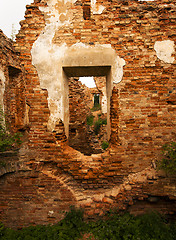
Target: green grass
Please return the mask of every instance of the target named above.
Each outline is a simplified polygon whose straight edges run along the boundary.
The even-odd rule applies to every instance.
[[[136,217],[127,213],[122,214],[120,215],[116,214],[112,214],[105,220],[94,221],[86,222],[83,219],[83,211],[78,209],[72,208],[65,218],[57,224],[53,225],[41,226],[34,226],[22,229],[17,231],[7,228],[0,224],[0,239],[3,240],[72,240],[81,239],[81,236],[85,233],[91,233],[91,235],[94,235],[95,239],[102,240],[167,240],[172,240],[176,239],[176,223],[168,223],[165,218],[157,213],[151,213]]]

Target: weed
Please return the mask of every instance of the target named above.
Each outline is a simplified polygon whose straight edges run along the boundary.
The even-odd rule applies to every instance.
[[[101,146],[103,150],[105,150],[109,147],[109,143],[105,141],[103,141]]]
[[[88,115],[87,118],[87,125],[92,126],[93,125],[94,117],[93,115]]]
[[[163,170],[172,175],[175,175],[176,173],[176,144],[175,142],[171,142],[173,143],[170,143],[163,145],[163,152],[162,150],[163,154],[163,157],[161,161],[159,161],[158,166],[158,168]]]
[[[102,123],[102,120],[99,118],[94,124],[94,131],[97,136],[99,134]]]
[[[101,110],[101,105],[97,103],[96,103],[91,110],[91,111],[95,112],[93,111],[97,111]]]
[[[4,116],[3,111],[1,105],[0,107],[0,152],[2,152],[16,148],[22,143],[21,140],[22,134],[20,133],[11,134],[7,131],[4,120]]]
[[[6,163],[4,161],[0,161],[0,169],[2,167],[6,167]]]
[[[87,223],[83,221],[83,212],[79,209],[71,208],[64,219],[57,224],[54,225],[42,226],[41,225],[28,227],[21,230],[17,231],[7,228],[0,224],[0,239],[3,240],[44,240],[75,240],[81,239],[81,236],[87,235],[88,239],[109,240],[109,239],[114,240],[167,240],[172,240],[176,239],[176,223],[169,224],[164,217],[156,213],[152,213],[139,216],[136,217],[128,213],[120,214],[122,215],[115,214],[111,214],[107,220],[91,221]]]
[[[105,118],[103,119],[102,120],[102,125],[107,125],[107,119]]]
[[[102,125],[106,125],[107,123],[107,119],[105,118],[103,119],[99,117],[98,119],[94,124],[94,131],[96,135],[98,135],[100,131],[100,129]]]

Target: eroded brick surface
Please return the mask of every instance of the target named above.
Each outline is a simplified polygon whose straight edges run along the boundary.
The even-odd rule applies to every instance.
[[[32,224],[52,222],[56,222],[61,216],[59,211],[54,218],[48,218],[48,211],[52,216],[52,207],[57,190],[62,191],[63,185],[69,196],[69,200],[64,198],[58,204],[56,208],[67,210],[68,205],[74,204],[84,207],[87,217],[100,216],[109,208],[124,209],[138,201],[151,201],[150,196],[161,197],[165,199],[175,201],[176,195],[174,178],[169,178],[156,171],[155,162],[161,158],[161,148],[164,143],[175,141],[176,119],[175,102],[176,86],[175,53],[172,48],[175,44],[175,1],[164,0],[160,1],[95,1],[95,5],[90,5],[90,1],[69,1],[65,4],[61,1],[36,1],[27,7],[25,18],[21,23],[21,29],[14,44],[10,43],[1,33],[1,44],[1,87],[5,78],[5,86],[3,102],[10,115],[7,117],[12,124],[12,129],[26,129],[27,138],[19,153],[19,161],[23,163],[23,171],[17,168],[8,176],[8,169],[2,171],[0,182],[3,186],[0,191],[2,199],[1,212],[2,220],[7,225],[15,227]],[[63,67],[79,67],[86,64],[95,76],[100,76],[101,71],[107,75],[108,100],[110,121],[110,146],[105,153],[86,156],[68,146],[67,136],[68,105],[68,87]],[[111,65],[110,73],[97,67],[98,63],[103,65],[103,61]],[[160,204],[162,211],[175,213],[175,205],[165,210],[164,204]],[[32,196],[29,202],[23,199],[28,195]],[[42,192],[39,186],[40,181],[44,181]],[[30,211],[30,219],[25,217]],[[25,193],[23,198],[23,189],[27,189]],[[19,215],[20,208],[24,214]],[[12,214],[15,220],[12,225]],[[14,73],[14,68],[19,70]],[[86,59],[90,60],[88,64]],[[12,84],[8,85],[11,80]]]
[[[19,53],[15,49],[13,45],[12,41],[5,36],[1,30],[0,32],[0,57],[1,55],[0,64],[0,70],[1,74],[0,81],[1,94],[0,99],[0,103],[1,107],[4,111],[4,113],[7,117],[8,123],[8,127],[13,131],[24,128],[26,124],[26,118],[25,120],[26,111],[25,90],[24,75],[24,71],[19,58]]]
[[[41,224],[56,223],[64,217],[65,211],[68,211],[70,205],[74,205],[75,201],[74,197],[71,192],[60,183],[51,177],[49,177],[36,171],[27,171],[25,172],[20,172],[13,174],[6,175],[1,178],[1,193],[0,197],[1,201],[1,220],[7,225],[11,227],[19,227],[36,224]],[[3,197],[6,196],[6,198]]]

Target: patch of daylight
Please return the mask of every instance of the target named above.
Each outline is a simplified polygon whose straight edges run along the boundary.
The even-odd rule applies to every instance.
[[[79,81],[81,81],[82,84],[84,84],[89,88],[95,88],[96,86],[94,80],[94,78],[92,77],[81,77],[80,76]]]

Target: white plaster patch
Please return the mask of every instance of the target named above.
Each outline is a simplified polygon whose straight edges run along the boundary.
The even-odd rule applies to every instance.
[[[69,18],[67,15],[69,6],[69,4],[74,4],[77,0],[50,0],[47,2],[47,6],[43,7],[39,7],[40,11],[44,12],[49,18],[50,23],[54,23],[56,27],[63,25],[69,24],[69,20],[66,20],[62,22],[59,20],[61,15],[67,16]],[[62,4],[62,7],[59,12],[59,6],[61,7]],[[60,3],[60,5],[56,6]],[[48,26],[48,23],[47,24]]]
[[[105,8],[103,5],[98,5],[96,0],[91,0],[91,10],[93,14],[101,14]]]
[[[40,7],[40,11],[44,12],[49,18],[44,31],[40,35],[37,40],[33,45],[31,52],[32,56],[32,62],[37,69],[40,81],[41,88],[48,90],[48,102],[50,111],[50,115],[48,123],[48,129],[53,132],[56,122],[59,118],[63,120],[64,116],[63,105],[63,85],[61,81],[62,77],[62,72],[61,63],[66,47],[66,45],[59,46],[52,44],[52,40],[58,27],[63,26],[69,24],[68,7],[67,3],[73,4],[77,0],[66,0],[62,1],[54,0],[49,0],[46,7]],[[61,3],[63,7],[63,12],[58,11],[57,7],[56,7],[58,3]],[[67,16],[65,21],[59,21],[61,15]]]
[[[107,98],[106,91],[106,87],[103,87],[102,90],[103,93],[102,98],[102,107],[101,105],[102,109],[102,113],[104,113],[102,114],[107,113]]]
[[[174,56],[173,58],[172,55],[175,51],[174,46],[174,41],[169,40],[165,40],[163,41],[156,41],[154,45],[154,48],[156,52],[158,58],[166,63],[173,63],[175,59],[174,60]]]
[[[113,83],[118,83],[122,80],[123,74],[123,66],[125,66],[125,60],[121,58],[118,56],[117,56],[115,60],[115,65],[112,67],[114,67],[117,69],[113,72],[115,72],[115,76],[112,78],[114,79]]]
[[[32,58],[32,63],[36,68],[39,76],[40,84],[41,89],[47,89],[48,93],[48,103],[50,111],[50,115],[48,123],[48,130],[52,131],[54,130],[56,121],[60,119],[65,123],[66,114],[69,115],[69,110],[65,107],[68,96],[66,94],[68,86],[66,86],[65,74],[63,71],[63,66],[111,66],[112,74],[112,83],[117,83],[121,81],[123,76],[123,66],[125,65],[125,61],[117,55],[115,51],[110,44],[106,44],[102,45],[98,44],[93,46],[79,42],[69,47],[64,43],[59,46],[53,43],[52,41],[56,32],[58,27],[68,25],[70,21],[68,17],[66,21],[62,22],[59,19],[61,13],[56,9],[56,4],[59,2],[61,5],[62,1],[50,0],[48,3],[48,7],[43,7],[39,9],[46,13],[49,18],[47,21],[46,26],[44,30],[40,35],[33,45],[31,52]],[[64,5],[64,14],[67,15],[69,7]],[[68,0],[62,3],[65,4],[69,2],[74,4],[75,0],[70,1]]]
[[[53,32],[52,28],[46,29],[45,34],[41,34],[38,39],[34,44],[32,50],[32,62],[37,69],[40,81],[41,88],[48,90],[48,100],[50,112],[50,116],[48,124],[48,128],[50,131],[54,130],[55,125],[56,121],[60,118],[64,121],[64,113],[63,96],[64,88],[63,77],[63,73],[62,66],[82,66],[87,65],[88,62],[90,66],[108,65],[112,66],[112,82],[117,83],[121,81],[123,76],[123,67],[125,64],[125,60],[117,56],[114,49],[112,49],[111,45],[100,45],[98,44],[94,46],[86,45],[82,43],[78,43],[73,45],[69,47],[65,44],[58,46],[56,44],[52,44]],[[89,56],[92,52],[95,54]],[[105,104],[106,106],[106,102],[104,98]],[[69,62],[66,61],[69,60]]]
[[[54,213],[54,211],[49,211],[48,214],[49,217],[52,217]]]
[[[31,52],[32,54],[32,62],[37,69],[40,81],[40,88],[48,90],[48,102],[50,111],[50,115],[48,127],[50,131],[54,130],[55,123],[60,117],[63,121],[63,116],[62,95],[62,91],[63,91],[60,79],[62,79],[62,70],[60,66],[61,64],[62,58],[64,54],[66,46],[65,45],[59,46],[52,44],[52,40],[54,36],[55,32],[55,26],[49,25],[45,27],[45,33],[40,35],[36,42],[34,44]]]
[[[68,58],[70,63],[70,66],[81,66],[87,65],[87,62],[89,62],[89,65],[96,66],[107,66],[107,65],[111,66],[112,74],[112,82],[114,83],[118,83],[122,80],[123,74],[123,68],[125,65],[125,60],[119,57],[111,46],[110,44],[97,44],[93,46],[92,46],[78,42],[77,43],[71,46],[65,53],[65,60]],[[75,60],[75,56],[71,53],[76,53],[77,55],[76,59]],[[64,62],[65,65],[67,65],[67,61]],[[74,57],[74,59],[71,58]],[[90,55],[91,52],[91,57]],[[75,62],[77,61],[78,63]]]

